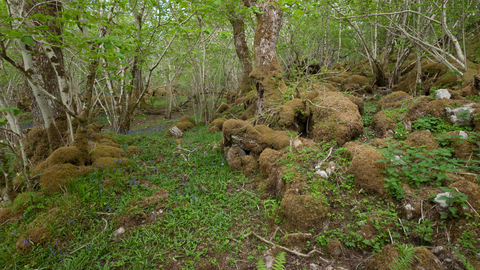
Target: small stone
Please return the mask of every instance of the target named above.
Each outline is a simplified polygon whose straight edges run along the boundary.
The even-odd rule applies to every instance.
[[[413,213],[414,209],[411,204],[406,204],[408,205],[405,205],[406,214],[407,216],[407,220],[409,220],[413,217]]]
[[[125,229],[122,227],[120,227],[120,228],[115,231],[114,231],[113,235],[114,237],[118,237],[122,235],[124,232],[125,234]]]
[[[319,266],[313,263],[312,263],[309,265],[310,269],[311,270],[319,270],[320,269]]]
[[[464,131],[460,131],[459,133],[459,137],[460,135],[463,139],[467,139],[468,138],[468,134]]]
[[[438,89],[435,94],[434,97],[435,99],[440,100],[445,99],[449,99],[451,98],[451,94],[449,93],[448,89]]]
[[[437,254],[444,250],[444,247],[442,246],[438,246],[434,247],[431,251],[432,253]]]
[[[317,170],[316,173],[318,174],[323,178],[327,179],[329,177],[326,171],[322,170]]]
[[[447,199],[448,198],[452,198],[452,195],[448,192],[444,192],[446,193],[440,193],[435,197],[434,201],[436,205],[437,211],[440,213],[438,214],[443,214],[447,215],[449,214],[449,210],[447,209],[451,206],[448,202],[447,204]],[[444,197],[448,197],[447,198],[440,198],[444,196]]]
[[[176,126],[173,126],[169,131],[174,137],[179,138],[183,137],[184,135],[182,131]]]

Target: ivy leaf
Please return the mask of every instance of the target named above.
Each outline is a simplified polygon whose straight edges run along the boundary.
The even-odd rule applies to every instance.
[[[22,42],[30,46],[34,46],[35,44],[35,43],[31,38],[27,36],[23,36],[21,39]]]

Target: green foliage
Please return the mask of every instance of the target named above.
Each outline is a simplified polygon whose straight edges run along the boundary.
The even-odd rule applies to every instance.
[[[442,219],[453,218],[458,218],[459,216],[458,214],[459,212],[457,207],[460,207],[468,209],[467,201],[468,197],[467,195],[460,192],[452,192],[456,190],[454,189],[456,188],[449,188],[441,187],[441,188],[444,192],[448,192],[451,196],[446,196],[444,195],[439,198],[441,200],[445,200],[448,205],[450,205],[451,206],[447,209],[449,210],[449,214],[442,214],[441,217]],[[433,194],[432,193],[431,198],[435,198],[438,194]]]
[[[275,270],[284,270],[286,269],[284,265],[286,262],[286,253],[284,252],[280,252],[282,253],[278,253],[275,258],[274,263],[272,266],[272,269]],[[266,263],[260,258],[258,258],[257,261],[257,270],[267,270]]]
[[[402,246],[402,245],[397,244],[397,248],[400,252],[400,256],[394,259],[393,264],[393,266],[389,266],[389,269],[394,270],[406,270],[411,269],[411,265],[414,261],[415,259],[419,260],[419,258],[415,255],[414,251],[419,248],[424,248],[422,247],[417,247],[410,245],[406,244]]]
[[[428,115],[426,116],[416,120],[412,126],[413,130],[429,130],[433,133],[445,133],[451,131],[471,130],[471,128],[469,127],[462,127],[455,125],[448,125],[444,119]]]
[[[403,140],[406,136],[408,133],[408,131],[402,123],[397,123],[397,129],[395,129],[395,138],[400,139],[398,140]]]

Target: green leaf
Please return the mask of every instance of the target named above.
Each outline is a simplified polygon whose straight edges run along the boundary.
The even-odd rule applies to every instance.
[[[7,124],[7,123],[6,119],[2,117],[1,119],[0,117],[0,125],[3,126]]]
[[[30,46],[34,46],[35,44],[35,43],[31,38],[27,36],[23,36],[21,39],[22,42]]]
[[[110,42],[106,42],[105,41],[104,46],[106,50],[111,50],[113,48],[113,44]]]

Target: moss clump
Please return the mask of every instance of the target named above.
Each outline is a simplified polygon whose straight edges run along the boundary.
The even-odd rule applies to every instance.
[[[247,155],[246,155],[241,158],[243,170],[243,173],[247,178],[258,171],[258,163],[253,156]]]
[[[468,197],[468,201],[472,206],[474,209],[478,210],[480,207],[480,186],[477,184],[467,180],[462,180],[454,183],[449,186],[455,188],[456,188],[461,192],[467,195]],[[470,209],[467,211],[470,211],[472,215],[473,214],[475,213]]]
[[[328,210],[322,201],[310,195],[298,195],[294,189],[290,189],[286,191],[281,203],[282,213],[286,220],[285,226],[287,230],[292,230],[307,231],[311,229],[319,229],[323,227],[323,222],[327,214]]]
[[[246,120],[251,118],[255,116],[255,107],[254,105],[250,105],[247,109],[238,116],[238,118],[242,120]]]
[[[158,191],[157,191],[152,195],[148,197],[142,199],[138,204],[140,207],[148,207],[154,205],[156,210],[160,209],[166,206],[168,202],[169,193],[168,190],[160,190]]]
[[[388,133],[394,134],[394,132],[389,132],[389,130],[394,131],[397,127],[397,125],[394,120],[389,117],[382,111],[381,111],[374,115],[372,119],[371,129],[375,130],[376,137],[382,138],[386,137]]]
[[[260,154],[268,145],[263,141],[263,137],[261,133],[255,129],[252,125],[244,121],[231,119],[225,122],[223,126],[223,142],[225,146],[230,146],[234,144],[239,145],[242,149]]]
[[[387,193],[384,187],[385,183],[385,176],[382,172],[385,168],[385,164],[382,162],[376,162],[384,157],[382,155],[380,152],[369,146],[367,147],[362,147],[363,151],[360,152],[353,158],[348,170],[349,170],[349,174],[353,174],[355,176],[354,179],[358,187],[362,189],[366,192],[373,195],[378,195],[383,198],[386,198],[388,194]]]
[[[140,147],[133,146],[129,146],[125,152],[128,155],[133,155],[131,156],[135,155],[144,153],[143,152],[142,149],[138,148]]]
[[[34,128],[25,136],[24,143],[27,157],[32,163],[35,166],[46,159],[49,155],[51,153],[47,133],[45,129],[38,128]]]
[[[281,129],[286,128],[286,129],[298,132],[305,130],[305,126],[308,118],[309,113],[307,108],[306,101],[299,99],[294,99],[288,101],[283,105],[279,107],[276,119],[276,126]]]
[[[413,97],[403,91],[397,91],[390,94],[379,100],[376,110],[378,112],[385,109],[396,108],[402,107],[413,99]]]
[[[347,97],[356,105],[357,105],[358,110],[361,116],[364,112],[364,103],[363,99],[360,98],[353,95],[348,95]]]
[[[22,237],[17,241],[16,246],[15,244],[17,253],[24,254],[29,253],[32,249],[34,245],[37,247],[46,247],[49,242],[50,244],[51,238],[50,234],[45,228],[41,227],[37,227],[29,230],[26,237]]]
[[[405,144],[417,148],[424,146],[426,150],[430,151],[437,148],[437,144],[434,137],[433,136],[430,131],[424,130],[418,130],[409,135],[407,139],[405,140]]]
[[[476,156],[474,150],[476,148],[475,144],[472,143],[465,139],[459,138],[455,139],[453,139],[452,146],[454,150],[454,157],[464,160],[476,159]],[[458,136],[458,132],[454,132],[457,133]]]
[[[217,109],[215,113],[218,114],[220,114],[226,111],[230,110],[230,106],[228,104],[224,103],[222,103]]]
[[[347,143],[342,147],[346,148],[346,151],[344,153],[345,157],[351,160],[360,153],[365,150],[367,150],[371,148],[370,146],[357,141],[352,141]]]
[[[324,141],[328,142],[335,141],[341,146],[355,138],[363,134],[363,123],[357,106],[339,92],[326,92],[313,100],[309,106],[311,111],[311,116],[308,123],[308,133],[315,141],[319,142]]]
[[[116,158],[118,159],[124,157],[125,155],[124,151],[122,149],[110,146],[100,144],[96,144],[94,150],[90,153],[92,164],[96,162],[100,158],[107,157]]]
[[[101,139],[99,142],[104,145],[111,146],[116,148],[120,148],[120,145],[119,144],[112,141],[113,140],[105,139]]]
[[[245,151],[237,145],[233,145],[232,147],[227,147],[228,151],[226,154],[226,157],[229,165],[232,170],[240,170],[242,166],[242,157],[246,155]]]
[[[400,266],[395,262],[400,259],[400,257],[409,256],[401,253],[411,253],[412,258],[410,263],[408,263],[408,269],[442,270],[445,269],[438,258],[425,248],[420,248],[410,249],[410,251],[402,251],[398,250],[404,248],[402,246],[398,247],[394,245],[387,245],[383,250],[368,261],[365,268],[367,270],[387,270],[392,269],[396,266]]]
[[[187,115],[183,116],[182,116],[179,121],[180,122],[188,122],[192,124],[193,125],[195,125],[195,120],[191,117]]]
[[[58,164],[67,164],[67,163],[79,166],[85,165],[87,161],[82,152],[75,146],[68,147],[63,147],[59,148],[52,153],[45,161],[39,164],[35,169],[39,172]]]
[[[208,133],[221,132],[223,128],[223,124],[228,120],[224,118],[217,118],[209,124],[207,131]]]
[[[40,178],[40,182],[45,194],[52,194],[61,190],[60,185],[62,188],[69,185],[72,179],[78,177],[81,173],[78,166],[73,165],[68,163],[64,164],[58,164],[48,168],[48,169],[43,172]]]
[[[282,156],[282,152],[269,148],[266,148],[260,155],[259,161],[261,174],[264,179],[268,179],[270,176],[274,167],[274,164],[276,160],[277,160]]]
[[[371,93],[373,89],[369,85],[369,79],[364,76],[357,75],[353,75],[348,78],[342,82],[342,86],[341,88],[343,92],[348,91],[348,92]]]
[[[16,212],[10,207],[7,207],[0,209],[0,224],[4,224],[8,220],[12,219],[11,221],[12,223],[17,222],[21,215],[21,213],[20,212]]]
[[[332,241],[330,241],[326,246],[326,253],[335,259],[339,259],[342,253],[342,245],[340,241],[336,240]]]
[[[128,165],[130,161],[128,158],[119,158],[105,157],[101,157],[97,159],[96,159],[92,166],[99,169],[114,168],[118,168],[122,166]]]
[[[448,106],[453,106],[459,102],[463,102],[449,99],[435,100],[431,101],[430,97],[424,97],[417,100],[421,102],[412,105],[407,111],[406,114],[406,119],[413,121],[428,115],[433,116],[431,117],[445,118],[446,116],[445,108]]]

